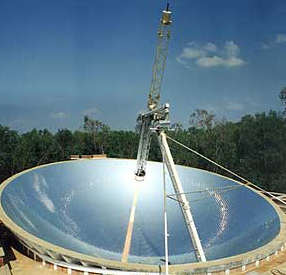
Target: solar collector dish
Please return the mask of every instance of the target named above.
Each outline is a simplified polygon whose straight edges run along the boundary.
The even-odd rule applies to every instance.
[[[112,266],[120,265],[135,188],[139,187],[139,195],[135,218],[130,252],[128,258],[128,263],[146,265],[163,265],[164,257],[163,188],[162,163],[148,162],[146,178],[142,183],[134,180],[135,160],[107,159],[99,160],[82,160],[57,163],[32,169],[13,177],[2,186],[0,219],[5,220],[8,226],[18,237],[23,242],[43,254],[47,254],[53,258],[77,263],[84,262],[89,264],[103,262]],[[280,221],[278,213],[268,200],[249,188],[227,178],[202,170],[181,166],[177,167],[184,189],[190,202],[191,209],[207,260],[212,261],[245,253],[264,246],[276,238],[280,231]],[[179,205],[176,201],[168,199],[167,205],[169,240],[169,262],[173,265],[197,262]],[[167,174],[167,194],[175,193],[171,182]]]

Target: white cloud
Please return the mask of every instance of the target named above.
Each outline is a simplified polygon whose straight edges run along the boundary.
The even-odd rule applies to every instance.
[[[237,56],[240,50],[238,46],[232,41],[227,41],[225,44],[225,48],[227,55],[227,56],[232,57],[233,57]]]
[[[204,52],[198,49],[192,48],[185,48],[182,53],[181,57],[184,58],[194,59],[199,57],[205,54]]]
[[[244,105],[239,103],[231,102],[227,102],[226,109],[230,110],[239,111],[244,110]]]
[[[81,114],[84,115],[92,115],[100,112],[100,110],[96,108],[92,108],[85,110],[81,111]]]
[[[60,112],[54,112],[50,114],[51,117],[55,119],[63,119],[68,117],[68,114],[62,111],[58,111]]]
[[[9,122],[8,125],[8,126],[13,128],[15,127],[22,126],[22,127],[24,126],[31,127],[31,121],[30,121],[26,119],[21,118],[19,119],[15,119]]]
[[[183,48],[182,53],[177,57],[177,61],[185,66],[192,62],[193,62],[199,66],[207,68],[220,66],[227,67],[236,67],[241,66],[247,64],[244,60],[238,57],[240,50],[239,46],[234,43],[234,41],[227,41],[224,46],[219,50],[217,46],[213,43],[209,42],[205,45],[201,47],[194,43],[193,42],[189,43],[187,47]]]
[[[185,64],[185,61],[189,59],[196,59],[200,57],[205,56],[206,52],[202,49],[198,49],[200,48],[195,44],[196,43],[190,42],[188,47],[186,47],[183,49],[181,54],[177,57],[177,61],[180,63]]]
[[[250,97],[246,97],[246,102],[247,102],[249,106],[257,108],[260,107],[262,107],[262,104],[259,102]]]
[[[246,63],[245,61],[235,56],[232,56],[228,58],[229,59],[224,60],[224,64],[223,65],[227,67],[235,67],[245,65]]]
[[[216,52],[217,50],[217,46],[214,44],[210,42],[208,43],[203,47],[206,51],[211,52]]]
[[[262,47],[264,49],[269,49],[271,46],[268,44],[263,44]]]
[[[213,67],[218,66],[223,64],[224,60],[221,58],[217,56],[210,57],[204,56],[202,57],[201,57],[196,61],[197,65],[198,65],[202,67]]]
[[[264,43],[262,46],[263,49],[268,49],[277,44],[279,44],[286,43],[286,34],[280,34],[282,33],[278,34],[277,34],[274,40],[267,43]]]
[[[273,41],[277,44],[284,43],[286,43],[286,34],[277,34],[276,37],[275,41]]]

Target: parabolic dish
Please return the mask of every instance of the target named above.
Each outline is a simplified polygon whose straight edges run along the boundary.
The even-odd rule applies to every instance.
[[[1,215],[6,217],[12,230],[21,238],[21,234],[25,232],[24,241],[33,236],[33,241],[38,240],[42,248],[48,243],[58,252],[62,249],[80,254],[121,262],[123,248],[133,200],[135,185],[139,184],[139,194],[135,217],[131,246],[128,262],[162,266],[165,253],[164,248],[163,191],[162,163],[148,162],[145,181],[138,183],[134,180],[135,160],[108,159],[61,162],[28,170],[7,181],[1,188]],[[232,180],[207,171],[181,166],[177,167],[185,192],[194,192],[187,195],[203,247],[208,261],[232,256],[256,249],[268,243],[276,237],[280,230],[280,220],[275,208],[263,197],[255,191]],[[180,264],[197,262],[178,202],[168,199],[167,205],[169,240],[169,263]],[[167,172],[167,194],[175,193]]]

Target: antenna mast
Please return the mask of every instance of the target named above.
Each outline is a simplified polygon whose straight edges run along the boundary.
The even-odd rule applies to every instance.
[[[146,173],[146,166],[150,149],[151,135],[152,132],[156,134],[158,139],[163,158],[166,164],[181,210],[196,254],[197,260],[205,263],[206,259],[192,215],[189,203],[186,197],[169,148],[164,130],[170,126],[169,115],[169,104],[167,103],[160,107],[158,107],[163,76],[165,68],[168,44],[170,38],[171,12],[169,9],[169,4],[167,4],[167,9],[162,11],[162,15],[159,26],[158,35],[158,40],[155,59],[152,76],[150,91],[147,104],[148,111],[139,115],[137,120],[140,131],[140,138],[137,156],[137,168],[135,174],[136,180],[143,181]]]
[[[152,72],[152,76],[149,95],[147,105],[148,112],[140,114],[137,120],[140,131],[140,139],[137,157],[137,169],[135,173],[138,178],[144,178],[145,174],[146,164],[148,158],[151,140],[150,139],[151,132],[150,128],[154,128],[157,123],[163,118],[168,121],[168,104],[157,109],[160,98],[160,94],[161,88],[165,67],[169,41],[170,37],[171,16],[171,12],[169,9],[169,4],[168,2],[166,9],[162,11],[157,37],[157,43],[155,59]]]

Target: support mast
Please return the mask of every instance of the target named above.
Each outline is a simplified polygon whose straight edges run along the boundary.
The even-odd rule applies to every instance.
[[[164,131],[160,131],[158,135],[158,139],[163,157],[165,160],[167,167],[176,195],[178,201],[186,223],[189,234],[191,238],[192,242],[198,261],[205,262],[206,258],[199,237],[192,215],[189,203],[184,192],[183,188],[172,157],[166,138]]]
[[[169,9],[169,3],[164,11],[163,9],[161,19],[159,25],[158,36],[155,59],[153,67],[152,76],[149,95],[148,97],[147,108],[151,114],[146,116],[147,113],[140,115],[137,120],[140,131],[140,139],[137,157],[137,168],[135,173],[138,179],[139,180],[143,180],[145,175],[146,163],[148,158],[150,146],[150,137],[151,133],[150,128],[154,127],[154,120],[158,120],[158,117],[156,117],[157,112],[153,112],[158,108],[158,104],[160,99],[160,92],[164,73],[168,48],[169,41],[170,37],[171,15],[172,14]]]
[[[153,131],[157,134],[163,158],[166,162],[168,171],[185,221],[196,255],[198,261],[206,262],[206,258],[198,234],[190,209],[189,203],[186,197],[169,148],[164,131],[164,129],[170,127],[169,114],[169,104],[158,107],[160,96],[160,92],[165,66],[169,40],[170,36],[170,32],[169,28],[172,22],[171,19],[171,11],[169,11],[169,3],[166,9],[162,11],[162,16],[160,22],[158,34],[158,41],[155,60],[153,68],[152,78],[149,96],[147,105],[148,111],[142,114],[140,114],[137,120],[140,131],[140,138],[137,156],[137,166],[135,174],[136,180],[140,181],[144,180],[149,151],[150,150],[151,134]]]

